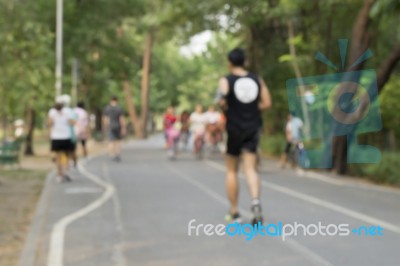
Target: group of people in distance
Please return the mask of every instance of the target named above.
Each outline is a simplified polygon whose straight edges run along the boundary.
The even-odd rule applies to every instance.
[[[77,155],[76,151],[78,143],[82,145],[83,155],[86,158],[88,154],[87,145],[87,141],[91,135],[90,120],[89,114],[85,109],[84,102],[79,102],[75,108],[70,107],[71,99],[70,95],[62,95],[57,98],[54,106],[48,111],[48,123],[49,137],[51,144],[51,150],[54,154],[54,158],[57,168],[57,182],[71,181],[70,177],[67,173],[71,161],[76,168],[77,162]],[[126,133],[126,126],[123,109],[118,104],[118,98],[112,97],[108,106],[104,109],[102,118],[103,128],[109,141],[109,154],[112,160],[118,162],[121,160],[120,154],[121,152],[120,141]]]
[[[203,107],[199,103],[191,114],[187,111],[183,111],[180,115],[176,115],[174,107],[171,106],[167,108],[163,118],[164,134],[167,148],[169,152],[169,156],[171,159],[175,158],[177,151],[177,142],[180,140],[184,146],[185,151],[186,150],[190,139],[192,138],[193,142],[193,153],[200,158],[202,156],[204,144],[209,144],[214,150],[218,149],[218,145],[222,140],[225,124],[225,118],[223,114],[217,111],[214,105],[210,105],[207,111],[203,113]]]
[[[246,57],[243,49],[237,48],[228,53],[228,65],[229,73],[220,79],[218,86],[218,105],[222,113],[218,112],[214,106],[210,106],[207,112],[203,112],[202,105],[197,105],[194,112],[190,114],[186,111],[177,116],[173,107],[168,107],[164,117],[164,126],[166,143],[171,158],[175,158],[178,139],[183,140],[187,145],[189,138],[193,139],[195,153],[200,156],[205,142],[215,146],[222,138],[224,130],[226,135],[226,154],[225,158],[226,172],[226,187],[230,208],[225,220],[232,222],[241,222],[241,217],[238,206],[239,188],[238,172],[240,160],[242,163],[242,167],[247,183],[251,200],[251,210],[253,214],[252,223],[256,225],[263,222],[260,194],[260,177],[257,170],[257,154],[262,124],[261,112],[270,107],[272,103],[269,91],[263,79],[257,75],[245,70]],[[73,115],[73,110],[69,107],[69,102],[59,100],[49,113],[49,127],[51,131],[51,143],[52,149],[56,154],[56,160],[58,168],[58,174],[60,181],[68,179],[65,171],[69,157],[73,158],[75,134],[75,128],[79,125],[77,117]],[[107,129],[110,142],[110,153],[115,161],[119,161],[120,148],[118,140],[127,132],[122,110],[119,106],[116,98],[112,98],[109,106],[104,111],[104,121]],[[86,122],[81,125],[88,125],[88,117]],[[90,130],[88,126],[84,126],[86,130]],[[87,140],[83,138],[79,140]]]
[[[76,149],[79,142],[82,146],[83,154],[86,157],[88,153],[86,143],[90,133],[90,125],[89,116],[85,109],[83,102],[79,102],[75,108],[70,108],[71,98],[69,95],[62,95],[57,97],[55,105],[48,111],[48,121],[49,137],[51,141],[51,150],[55,155],[54,159],[57,167],[57,181],[61,182],[64,181],[72,181],[67,172],[70,160],[76,167],[77,161]]]

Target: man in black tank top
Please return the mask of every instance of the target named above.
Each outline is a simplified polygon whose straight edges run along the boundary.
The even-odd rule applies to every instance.
[[[226,218],[228,221],[237,222],[241,221],[240,215],[237,210],[238,196],[238,178],[237,173],[240,155],[242,156],[243,162],[243,169],[245,174],[252,199],[251,204],[251,208],[254,216],[253,220],[253,224],[262,223],[262,219],[260,197],[260,180],[257,171],[257,150],[262,119],[261,118],[261,112],[271,106],[271,98],[267,87],[262,79],[256,75],[245,70],[244,65],[246,60],[245,53],[242,49],[237,48],[228,53],[229,69],[230,74],[220,79],[219,84],[220,105],[224,111],[226,118],[226,128],[228,137],[227,144],[226,166],[227,168],[226,183],[228,196],[230,203],[230,211]]]

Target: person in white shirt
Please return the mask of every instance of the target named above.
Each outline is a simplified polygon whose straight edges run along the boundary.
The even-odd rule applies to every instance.
[[[75,112],[75,108],[71,108],[71,98],[69,95],[65,94],[60,96],[63,104],[63,109],[65,109],[70,115],[71,120],[72,118],[72,123],[69,127],[71,143],[71,150],[69,153],[69,157],[72,161],[75,168],[77,165],[77,157],[76,153],[77,139],[76,124],[78,117],[77,113]]]
[[[281,168],[285,168],[289,158],[289,157],[293,147],[294,148],[300,143],[301,135],[301,131],[303,126],[303,122],[300,118],[296,117],[294,113],[292,113],[288,115],[287,122],[285,127],[286,143],[287,141],[286,146],[284,152],[281,157],[280,162]]]
[[[192,113],[190,117],[190,128],[192,133],[194,137],[194,152],[197,156],[201,156],[202,148],[203,148],[205,132],[206,128],[206,119],[201,105],[197,105],[195,109],[195,112]]]
[[[206,120],[206,139],[207,143],[211,145],[212,145],[215,149],[217,145],[222,139],[222,133],[220,124],[221,122],[221,114],[217,111],[215,110],[215,106],[211,105],[208,110],[204,115]]]
[[[77,115],[77,120],[75,126],[75,130],[77,137],[78,143],[81,143],[84,157],[87,157],[88,153],[87,146],[87,141],[89,137],[90,133],[90,121],[88,112],[85,110],[85,106],[83,102],[78,102],[76,109],[75,107],[75,112]]]
[[[48,115],[48,121],[49,135],[51,142],[51,149],[55,154],[55,160],[57,167],[57,172],[58,176],[57,178],[59,182],[66,181],[70,181],[70,178],[66,175],[66,171],[68,163],[68,156],[72,149],[71,135],[71,131],[70,127],[74,122],[72,118],[71,113],[68,108],[63,108],[63,99],[59,97],[56,102],[55,106],[49,110]]]

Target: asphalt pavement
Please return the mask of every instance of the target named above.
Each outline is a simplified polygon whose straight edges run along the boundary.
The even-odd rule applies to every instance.
[[[334,225],[346,224],[350,230],[361,228],[360,233],[351,231],[349,235],[307,235],[287,236],[284,241],[281,236],[257,235],[246,241],[246,235],[207,235],[201,226],[196,237],[196,227],[189,232],[189,222],[194,226],[201,224],[226,224],[224,217],[228,210],[225,188],[223,157],[219,154],[211,154],[202,160],[198,160],[189,152],[182,152],[175,161],[168,160],[161,136],[156,136],[144,141],[134,141],[124,146],[122,163],[112,162],[105,154],[80,163],[82,167],[71,171],[73,182],[59,184],[50,179],[47,183],[46,197],[42,201],[41,212],[33,223],[37,237],[29,238],[36,254],[33,265],[109,266],[140,265],[400,265],[400,190],[369,184],[352,179],[331,177],[320,174],[279,169],[275,161],[264,160],[261,165],[262,201],[266,224],[276,224],[332,225],[331,232],[335,231]],[[240,176],[240,210],[246,221],[251,221],[250,202],[244,177]],[[378,233],[378,226],[383,229]]]

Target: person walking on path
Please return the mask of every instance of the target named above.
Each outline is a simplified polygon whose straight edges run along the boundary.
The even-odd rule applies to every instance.
[[[263,79],[256,75],[247,71],[244,66],[246,59],[244,50],[237,48],[228,53],[228,58],[229,74],[219,80],[218,94],[222,96],[219,101],[222,110],[225,110],[227,138],[226,167],[226,186],[230,207],[226,220],[236,222],[241,222],[241,218],[238,210],[238,195],[239,189],[238,176],[239,158],[242,157],[244,174],[246,178],[251,197],[251,210],[253,214],[252,224],[263,223],[262,211],[260,199],[260,180],[257,170],[257,150],[259,142],[259,136],[261,124],[261,112],[271,106],[271,98],[267,87]]]
[[[78,144],[80,143],[82,147],[83,152],[83,156],[86,158],[88,156],[87,141],[90,135],[90,122],[89,115],[85,108],[84,102],[78,102],[77,106],[75,109],[75,111],[77,115],[76,132],[77,136]]]
[[[49,136],[51,143],[51,151],[55,153],[55,161],[57,168],[57,181],[60,182],[67,181],[71,181],[70,177],[67,174],[68,164],[69,160],[69,156],[73,148],[71,138],[71,131],[70,127],[73,126],[74,122],[72,115],[69,109],[63,106],[63,98],[59,97],[56,101],[55,106],[49,110],[48,115],[48,122]]]
[[[110,101],[109,105],[104,109],[103,116],[103,127],[106,131],[107,137],[108,135],[109,145],[108,143],[109,154],[112,160],[117,162],[121,161],[121,147],[120,142],[122,137],[126,135],[126,124],[123,109],[119,106],[117,97],[113,96]]]
[[[303,126],[303,121],[299,118],[295,116],[295,113],[291,113],[288,115],[287,122],[285,128],[286,141],[287,141],[286,145],[285,150],[281,157],[280,164],[281,168],[284,169],[289,159],[291,159],[293,169],[297,165],[298,161],[298,151],[298,146],[301,142],[301,133]],[[293,156],[292,156],[293,150],[294,152]]]

